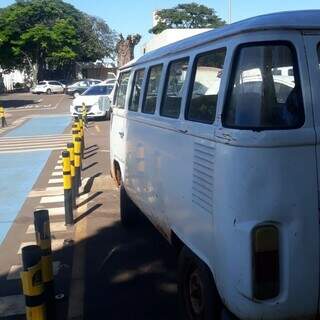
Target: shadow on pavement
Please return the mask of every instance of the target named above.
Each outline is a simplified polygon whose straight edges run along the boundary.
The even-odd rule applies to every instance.
[[[83,171],[87,170],[98,164],[98,162],[96,161],[87,166],[82,168],[82,172]]]
[[[87,182],[85,186],[84,185],[83,193],[80,195],[85,194],[90,192],[93,185],[94,181],[97,177],[101,176],[101,172],[97,173],[90,177]]]
[[[76,207],[79,208],[88,203],[103,193],[102,191],[98,191],[92,194],[87,198],[85,200],[78,204],[77,205]]]
[[[99,148],[97,144],[92,145],[87,147],[86,146],[84,150],[86,151],[91,149],[94,148]]]
[[[84,155],[89,154],[98,150],[99,150],[99,147],[92,147],[92,148],[88,150],[84,150]]]
[[[102,205],[103,204],[99,203],[97,204],[96,204],[92,207],[91,207],[79,216],[78,217],[74,219],[74,223],[76,224],[77,223],[87,216],[89,215],[102,206]]]
[[[118,220],[118,213],[114,212],[107,213],[101,204],[93,207],[77,219],[78,222],[93,211],[106,218],[112,218],[110,225],[95,229],[93,233],[78,243],[65,241],[66,245],[61,249],[54,252],[54,261],[62,262],[58,274],[55,278],[55,293],[65,295],[62,299],[56,300],[57,320],[66,320],[67,316],[70,294],[69,290],[70,286],[71,273],[73,268],[72,263],[76,265],[79,261],[72,261],[73,255],[78,246],[85,246],[84,301],[84,315],[82,319],[91,320],[101,319],[116,320],[178,320],[177,307],[176,261],[174,251],[145,217],[141,216],[137,226],[129,230],[125,229]],[[10,287],[0,289],[0,295],[10,295]],[[0,319],[13,320],[23,320],[24,316],[16,316],[4,318]],[[16,283],[21,287],[20,280],[10,280]],[[0,276],[5,279],[7,274]]]
[[[92,152],[92,153],[85,155],[84,155],[83,159],[85,160],[97,154],[97,152]]]
[[[86,244],[88,269],[86,274],[85,311],[84,319],[131,319],[178,320],[177,305],[176,260],[173,249],[169,245],[155,229],[147,219],[142,216],[137,226],[130,230],[124,229],[118,220],[109,226],[101,229],[92,237],[88,239]]]
[[[0,97],[0,105],[1,103],[4,107],[5,108],[16,108],[28,105],[38,104],[37,100],[11,100],[1,99]]]

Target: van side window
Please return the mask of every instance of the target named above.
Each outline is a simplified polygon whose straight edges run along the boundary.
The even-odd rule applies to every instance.
[[[223,125],[231,128],[260,130],[267,129],[285,129],[296,128],[302,126],[304,122],[304,112],[301,88],[299,78],[296,54],[294,49],[290,44],[277,42],[278,43],[268,43],[260,45],[251,45],[241,46],[237,51],[231,81],[229,86],[228,95],[222,119]],[[284,71],[274,73],[274,69]],[[287,71],[292,69],[292,73]]]
[[[221,48],[198,56],[195,61],[195,67],[192,78],[186,112],[186,119],[193,121],[212,124],[215,119],[217,102],[219,91],[224,62],[226,54],[226,48]]]
[[[161,76],[163,66],[162,64],[160,65],[153,66],[149,69],[146,88],[146,92],[143,103],[142,108],[142,112],[152,114],[155,112],[157,100],[157,96],[158,94]]]
[[[116,93],[115,106],[116,107],[120,109],[124,109],[125,106],[126,94],[129,80],[130,72],[125,72],[120,74],[118,81],[117,89]]]
[[[132,111],[137,111],[139,106],[139,102],[141,93],[143,80],[144,76],[144,69],[142,69],[135,72],[134,77],[131,95],[129,105],[129,110]]]
[[[189,58],[185,58],[170,63],[168,68],[163,97],[160,113],[160,115],[173,118],[178,118],[180,114],[181,105],[183,92],[184,84],[186,77],[188,68]]]

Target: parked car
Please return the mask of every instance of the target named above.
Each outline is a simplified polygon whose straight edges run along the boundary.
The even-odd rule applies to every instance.
[[[80,81],[78,81],[76,82],[68,86],[67,85],[66,92],[67,94],[71,95],[76,98],[90,87],[93,85],[94,85],[98,84],[102,82],[101,80],[93,79],[84,79]]]
[[[108,79],[106,80],[105,80],[101,83],[108,84],[115,84],[116,83],[116,79]]]
[[[46,94],[57,93],[63,93],[65,89],[65,87],[61,82],[57,81],[40,81],[36,86],[31,89],[31,92],[35,94],[46,93]]]
[[[110,119],[110,108],[112,97],[113,89],[114,85],[99,84],[89,87],[85,92],[74,99],[70,107],[70,111],[72,116],[76,116],[82,113],[82,107],[84,102],[87,109],[87,118],[94,118],[96,117],[101,118]]]

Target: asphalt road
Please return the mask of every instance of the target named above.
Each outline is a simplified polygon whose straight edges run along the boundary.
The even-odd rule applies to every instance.
[[[24,319],[24,310],[20,281],[16,271],[21,262],[21,257],[18,250],[21,245],[35,240],[31,228],[34,208],[49,208],[53,242],[55,269],[55,280],[57,319],[177,319],[176,257],[170,246],[147,220],[143,216],[137,227],[127,230],[121,226],[119,218],[119,192],[109,175],[109,121],[91,121],[85,132],[86,146],[82,170],[83,187],[81,196],[78,200],[74,227],[65,229],[61,191],[60,161],[61,147],[69,140],[70,123],[65,123],[71,99],[63,95],[44,95],[18,94],[0,97],[0,101],[7,109],[9,127],[0,131],[0,173],[6,177],[7,185],[0,185],[0,238],[0,319]],[[5,234],[1,243],[1,224]]]

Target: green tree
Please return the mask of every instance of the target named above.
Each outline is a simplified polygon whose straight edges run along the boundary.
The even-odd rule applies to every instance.
[[[69,64],[76,61],[83,61],[88,62],[112,56],[115,45],[115,32],[111,30],[105,22],[99,18],[91,17],[79,11],[71,5],[66,3],[61,0],[17,0],[16,3],[0,10],[0,64],[3,69],[10,70],[14,68],[19,69],[26,69],[32,73],[33,83],[42,78],[43,72],[47,66],[55,67]]]
[[[156,12],[156,14],[158,21],[156,26],[149,30],[149,32],[154,34],[158,34],[167,29],[178,28],[216,28],[225,25],[225,21],[218,17],[215,10],[199,4],[195,3],[190,3],[186,4],[180,4],[173,8],[167,9],[163,9]]]

